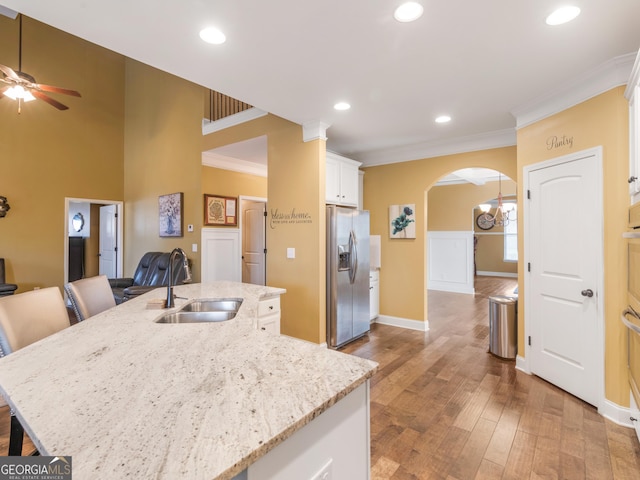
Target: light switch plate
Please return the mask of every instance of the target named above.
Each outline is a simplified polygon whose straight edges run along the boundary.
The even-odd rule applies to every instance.
[[[288,248],[287,249],[287,258],[290,259],[294,259],[295,257],[295,248],[290,247]]]
[[[197,252],[198,250],[198,245],[199,244],[195,243],[193,244],[192,245],[192,252]]]

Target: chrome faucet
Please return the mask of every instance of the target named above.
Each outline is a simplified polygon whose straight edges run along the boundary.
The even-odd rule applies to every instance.
[[[172,282],[173,274],[173,269],[174,259],[178,254],[182,256],[183,262],[183,267],[185,271],[185,276],[184,283],[190,282],[192,278],[187,256],[182,248],[175,248],[170,254],[168,271],[168,275],[167,296],[165,308],[170,308],[174,307],[174,299]]]

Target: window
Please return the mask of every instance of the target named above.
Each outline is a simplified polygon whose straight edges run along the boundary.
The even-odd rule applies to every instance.
[[[504,228],[504,262],[518,262],[517,229],[517,205],[509,214],[509,223]]]

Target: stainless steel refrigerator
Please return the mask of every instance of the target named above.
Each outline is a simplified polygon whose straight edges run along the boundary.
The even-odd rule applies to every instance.
[[[333,348],[337,348],[365,334],[370,329],[369,278],[369,212],[331,205],[327,205],[327,344]]]

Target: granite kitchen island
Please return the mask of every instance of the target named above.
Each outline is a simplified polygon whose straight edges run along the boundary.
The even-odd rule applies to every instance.
[[[261,298],[285,293],[282,289],[229,282],[175,286],[175,295],[188,298],[243,298],[243,302],[234,319],[218,323],[162,324],[154,321],[167,310],[147,310],[148,300],[162,298],[167,289],[156,290],[109,310],[0,359],[0,389],[42,455],[72,455],[74,478],[197,479],[229,479],[249,468],[249,478],[268,478],[250,470],[256,461],[265,462],[277,449],[286,451],[286,440],[293,435],[314,437],[311,427],[320,420],[343,422],[329,417],[337,405],[346,405],[358,391],[361,406],[366,398],[366,453],[368,457],[368,380],[377,368],[375,363],[303,341],[256,329],[258,303]],[[176,299],[176,310],[189,300]],[[340,478],[334,466],[333,479]]]

